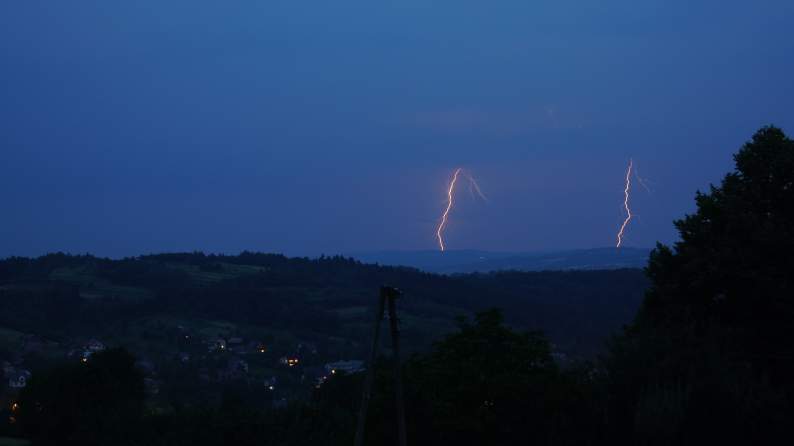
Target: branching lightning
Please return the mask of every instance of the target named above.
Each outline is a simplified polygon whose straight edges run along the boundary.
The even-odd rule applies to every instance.
[[[439,225],[436,232],[440,251],[445,251],[445,245],[443,239],[443,232],[448,220],[448,215],[452,208],[454,203],[453,199],[455,187],[458,177],[462,169],[461,168],[457,168],[454,173],[449,185],[447,193],[447,205],[444,211]]]
[[[442,215],[438,226],[436,232],[439,248],[442,252],[446,250],[446,246],[444,242],[443,234],[449,219],[449,215],[454,206],[454,197],[458,180],[462,174],[469,183],[469,191],[473,199],[481,198],[484,202],[488,202],[488,199],[471,173],[461,168],[456,168],[449,184],[447,191],[447,202],[446,207]]]
[[[629,201],[631,185],[631,181],[633,165],[633,161],[630,159],[626,175],[626,182],[624,192],[624,208],[626,213],[626,217],[617,235],[617,243],[616,247],[620,248],[623,242],[624,233],[627,226],[631,220],[633,216],[632,212],[629,205]]]
[[[652,194],[652,190],[651,189],[648,185],[648,180],[640,176],[636,167],[634,167],[634,176],[640,185],[650,194]]]
[[[477,196],[487,203],[488,200],[486,196],[485,196],[477,182],[471,174],[466,173],[466,176],[469,181],[469,189],[471,194],[473,198]]]

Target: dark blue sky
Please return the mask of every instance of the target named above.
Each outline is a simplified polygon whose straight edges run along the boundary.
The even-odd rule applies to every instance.
[[[762,125],[775,124],[794,134],[794,3],[790,1],[673,0],[427,1],[131,1],[83,0],[78,2],[28,0],[0,2],[0,256],[37,254],[59,250],[114,256],[177,250],[238,251],[242,249],[310,254],[386,249],[435,249],[434,227],[444,206],[446,181],[456,165],[471,170],[490,199],[486,205],[460,195],[460,206],[453,211],[446,239],[450,249],[531,250],[611,246],[620,221],[624,169],[630,157],[653,184],[652,195],[637,188],[633,205],[640,217],[629,227],[626,244],[640,247],[676,238],[671,220],[693,210],[693,196],[732,168],[731,154]]]

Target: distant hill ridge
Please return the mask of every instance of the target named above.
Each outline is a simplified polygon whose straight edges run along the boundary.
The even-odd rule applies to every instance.
[[[622,247],[624,248],[600,248],[528,253],[493,252],[476,250],[440,251],[385,251],[358,253],[351,253],[350,256],[366,263],[376,263],[385,265],[414,267],[429,272],[449,274],[513,270],[518,271],[603,270],[631,268],[642,268],[646,265],[651,250],[646,248]]]

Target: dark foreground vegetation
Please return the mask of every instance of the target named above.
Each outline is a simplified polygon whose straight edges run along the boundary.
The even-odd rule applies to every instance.
[[[239,324],[294,330],[320,344],[317,354],[362,355],[370,324],[353,309],[373,301],[372,290],[384,283],[398,285],[423,299],[404,300],[404,335],[415,348],[403,365],[409,445],[614,444],[790,444],[794,401],[794,143],[776,128],[763,128],[736,154],[736,171],[726,176],[721,185],[697,196],[697,211],[676,223],[682,239],[672,248],[657,246],[646,270],[650,285],[634,320],[610,340],[608,350],[593,360],[565,360],[541,332],[527,331],[522,327],[544,327],[552,339],[560,332],[531,318],[548,318],[574,333],[587,333],[589,319],[599,326],[630,304],[631,286],[645,286],[631,271],[438,277],[411,270],[365,266],[344,259],[296,260],[251,254],[228,258],[193,255],[131,259],[121,263],[98,259],[54,256],[32,261],[17,258],[2,263],[3,292],[18,299],[16,307],[3,300],[3,313],[14,307],[18,320],[2,316],[4,326],[46,328],[52,338],[87,329],[126,334],[138,321],[158,315],[221,319]],[[126,349],[108,348],[86,358],[36,372],[5,415],[14,421],[2,427],[7,434],[29,438],[40,445],[222,445],[352,445],[363,378],[361,373],[336,373],[319,382],[305,398],[264,406],[252,386],[224,386],[215,401],[168,398],[147,396],[145,373]],[[396,431],[391,370],[386,363],[378,363],[365,444],[395,445]],[[430,330],[431,321],[449,321],[457,310],[469,315],[447,329]],[[38,301],[43,295],[59,315],[41,314]],[[411,329],[436,336],[433,344],[411,337]],[[614,290],[615,305],[605,305],[609,296],[593,290]],[[115,289],[101,304],[85,300]],[[555,342],[580,347],[583,342],[569,339]],[[275,333],[256,333],[275,342]],[[576,317],[584,307],[592,318]],[[496,305],[504,310],[474,311]]]

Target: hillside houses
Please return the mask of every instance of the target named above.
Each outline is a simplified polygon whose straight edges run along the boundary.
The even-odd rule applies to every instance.
[[[90,357],[94,354],[103,351],[107,349],[106,345],[102,342],[96,339],[90,339],[83,344],[77,346],[68,351],[66,355],[68,357],[79,357],[82,362],[87,362]]]
[[[27,370],[23,369],[15,369],[7,374],[8,383],[8,387],[13,390],[18,390],[26,387],[31,377],[31,372]]]
[[[227,388],[256,389],[266,401],[290,400],[299,395],[304,395],[321,379],[331,374],[330,369],[349,372],[362,369],[362,362],[338,361],[325,364],[329,359],[311,339],[285,338],[255,331],[239,331],[230,327],[193,327],[147,322],[147,337],[136,343],[128,343],[114,333],[95,333],[91,336],[59,339],[57,343],[30,335],[25,340],[24,349],[20,347],[13,354],[14,359],[3,363],[3,374],[0,388],[4,389],[2,397],[11,398],[28,385],[32,372],[22,368],[23,359],[29,356],[38,358],[46,354],[46,360],[54,364],[61,361],[90,363],[94,356],[117,345],[125,345],[135,359],[134,366],[143,376],[146,395],[156,404],[167,404],[171,398],[188,399],[200,390],[216,399]]]
[[[360,360],[343,360],[329,363],[324,366],[326,373],[330,374],[343,373],[349,374],[356,373],[360,372],[364,370],[364,362]]]
[[[17,363],[12,363],[4,360],[0,365],[2,369],[3,378],[6,382],[9,389],[16,391],[25,387],[26,387],[32,375],[30,371],[22,367],[21,366],[21,361],[17,361]]]

